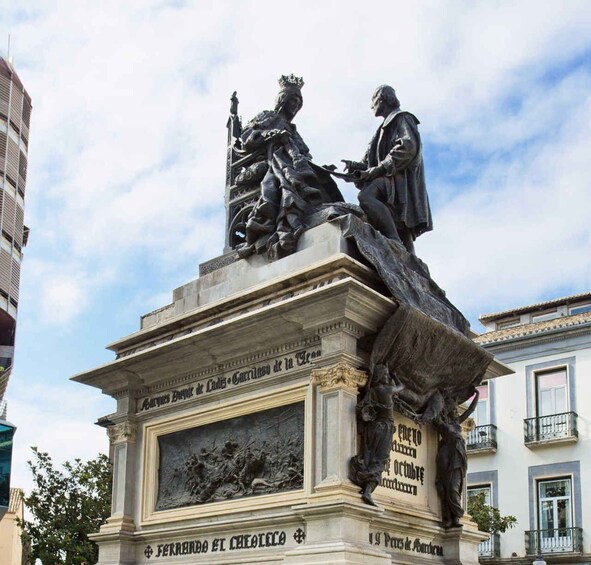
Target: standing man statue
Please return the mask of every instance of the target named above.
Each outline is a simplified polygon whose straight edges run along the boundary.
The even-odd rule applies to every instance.
[[[385,119],[373,137],[363,160],[359,162],[344,160],[346,172],[351,173],[351,179],[360,190],[358,197],[360,205],[367,216],[370,224],[385,236],[403,244],[408,252],[414,254],[414,240],[424,232],[432,230],[432,219],[425,182],[420,138],[417,126],[420,122],[413,114],[401,110],[399,101],[393,88],[387,85],[382,85],[377,88],[372,97],[372,109],[375,115]]]

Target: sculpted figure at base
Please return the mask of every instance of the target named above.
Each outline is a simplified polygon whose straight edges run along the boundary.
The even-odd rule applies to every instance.
[[[425,183],[420,137],[417,126],[420,121],[411,113],[401,110],[399,101],[393,88],[387,85],[382,85],[376,89],[372,98],[372,109],[375,115],[385,119],[374,135],[364,157],[360,162],[343,160],[346,169],[360,191],[358,197],[360,205],[366,214],[370,224],[388,238],[401,242],[409,252],[414,254],[414,240],[424,232],[432,230],[432,218]]]
[[[372,378],[363,397],[357,405],[358,419],[361,430],[361,455],[353,457],[350,462],[350,479],[361,488],[362,499],[367,503],[376,506],[371,495],[380,482],[382,473],[387,467],[389,463],[394,427],[394,412],[393,395],[399,390],[391,378],[386,365],[377,365],[373,372]]]
[[[303,102],[301,90],[304,83],[301,78],[290,75],[279,78],[280,91],[275,102],[274,110],[262,112],[247,124],[241,136],[242,154],[253,158],[254,162],[241,172],[237,179],[238,184],[245,178],[259,180],[261,189],[260,196],[246,223],[246,244],[239,251],[243,257],[255,252],[267,252],[270,259],[277,259],[293,252],[299,237],[306,227],[306,218],[319,204],[343,200],[339,191],[328,172],[313,164],[309,148],[301,137],[292,121],[301,108]]]
[[[460,526],[460,519],[464,513],[462,502],[463,485],[467,469],[467,456],[465,440],[462,434],[461,425],[473,412],[476,407],[479,396],[475,388],[475,394],[469,408],[459,417],[457,411],[454,406],[436,425],[440,438],[436,460],[436,487],[441,501],[443,524],[446,528]]]

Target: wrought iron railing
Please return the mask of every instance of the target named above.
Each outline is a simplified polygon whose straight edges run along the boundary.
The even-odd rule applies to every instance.
[[[490,534],[489,539],[484,541],[479,544],[478,549],[478,553],[479,557],[500,557],[500,534]]]
[[[531,555],[536,555],[539,547],[542,553],[558,553],[562,552],[581,553],[583,550],[583,529],[575,526],[570,528],[563,528],[525,531],[525,542],[526,554]]]
[[[476,426],[472,431],[468,432],[466,443],[467,450],[471,451],[489,449],[496,449],[497,445],[497,427],[494,425],[485,425],[481,426]]]
[[[565,439],[578,437],[577,422],[577,415],[574,411],[565,413],[526,419],[524,421],[524,429],[525,443],[531,443]]]

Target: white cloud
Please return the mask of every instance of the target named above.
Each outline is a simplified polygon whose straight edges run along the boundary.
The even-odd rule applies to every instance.
[[[378,83],[393,82],[405,106],[419,114],[425,140],[458,155],[458,169],[473,167],[474,156],[494,160],[499,150],[516,152],[498,155],[499,167],[485,167],[472,187],[473,192],[504,190],[499,178],[517,168],[513,178],[522,193],[527,180],[518,176],[524,144],[542,137],[540,148],[553,145],[547,130],[563,125],[563,108],[571,108],[578,98],[588,98],[589,73],[579,72],[553,87],[539,80],[552,66],[584,52],[591,15],[576,4],[541,7],[533,1],[491,6],[485,3],[380,3],[371,7],[350,2],[303,3],[283,15],[273,2],[218,4],[198,2],[177,5],[158,2],[134,4],[56,1],[28,9],[31,17],[13,25],[17,58],[23,61],[21,75],[33,97],[34,107],[31,143],[27,216],[34,235],[69,251],[42,257],[61,271],[81,270],[83,277],[42,283],[56,307],[62,305],[63,323],[91,304],[91,290],[114,282],[131,257],[154,256],[163,270],[182,268],[191,253],[196,263],[222,252],[225,128],[229,94],[238,88],[245,120],[273,102],[276,76],[289,71],[305,75],[305,104],[297,122],[319,163],[360,156],[377,122],[369,111],[369,95]],[[461,250],[462,232],[448,225],[447,208],[436,213],[437,232],[429,240],[451,241]],[[499,205],[489,209],[488,223],[497,223],[506,214]],[[474,197],[454,200],[457,215],[475,202]],[[446,202],[439,185],[430,186],[434,202]],[[70,291],[81,298],[76,305],[65,296]],[[507,105],[510,97],[516,98],[515,108]],[[355,191],[347,189],[347,197],[355,199]]]
[[[41,292],[41,309],[42,317],[45,322],[50,324],[57,323],[67,323],[76,315],[85,308],[87,301],[87,297],[84,293],[83,287],[80,280],[76,278],[61,275],[45,282],[42,287]]]
[[[450,201],[439,211],[437,231],[425,238],[422,249],[434,275],[444,278],[451,297],[473,312],[487,309],[485,305],[495,308],[533,302],[535,297],[542,296],[550,290],[568,288],[580,291],[588,290],[591,285],[591,227],[588,217],[591,201],[588,186],[588,133],[591,126],[591,97],[578,96],[574,88],[574,95],[569,98],[569,112],[561,111],[559,117],[533,114],[531,122],[537,126],[537,121],[550,126],[550,139],[539,139],[519,151],[519,159],[512,161],[494,160],[482,172],[477,182],[465,192]]]
[[[98,395],[95,390],[69,382],[61,383],[32,384],[30,378],[11,379],[8,391],[8,419],[17,426],[14,442],[11,485],[28,491],[33,486],[31,474],[26,464],[31,458],[31,446],[36,446],[41,451],[49,452],[56,465],[79,458],[85,460],[94,458],[101,452],[108,453],[108,442],[105,430],[93,424],[98,417],[114,410],[114,402]]]

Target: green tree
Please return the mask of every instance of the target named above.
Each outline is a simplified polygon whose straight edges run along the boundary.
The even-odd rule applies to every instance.
[[[485,492],[481,492],[468,497],[468,506],[467,511],[477,525],[480,531],[492,534],[503,533],[508,529],[514,527],[517,523],[517,518],[511,515],[502,516],[498,509],[485,503]]]
[[[29,546],[30,562],[40,559],[43,565],[76,565],[85,562],[95,564],[98,560],[98,549],[95,543],[88,539],[88,533],[96,532],[110,514],[112,468],[107,456],[99,454],[97,458],[84,462],[77,458],[73,463],[65,462],[62,470],[57,468],[48,453],[42,452],[33,446],[33,459],[27,463],[32,472],[35,486],[29,496],[25,497],[25,503],[32,516],[31,521],[25,520],[20,523],[23,529],[23,545]]]

